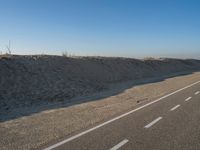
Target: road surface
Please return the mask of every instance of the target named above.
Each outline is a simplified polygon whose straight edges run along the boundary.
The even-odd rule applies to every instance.
[[[47,146],[43,148],[46,150],[54,149],[57,150],[115,150],[119,149],[128,150],[193,150],[199,150],[200,148],[200,81],[193,84],[173,92],[163,97],[157,99],[153,101],[142,105],[130,111],[98,125],[80,132],[57,142],[51,143]]]

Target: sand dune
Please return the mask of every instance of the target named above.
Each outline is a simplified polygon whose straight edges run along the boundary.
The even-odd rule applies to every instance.
[[[62,101],[70,101],[71,98],[84,95],[90,95],[90,94],[108,89],[111,83],[117,83],[132,80],[145,79],[180,72],[200,69],[200,61],[198,60],[161,59],[146,59],[142,60],[126,58],[98,57],[74,57],[76,58],[59,56],[38,55],[32,56],[18,56],[15,55],[11,56],[2,56],[0,59],[0,107],[1,113],[6,113],[17,108],[26,106],[26,107],[48,103]]]

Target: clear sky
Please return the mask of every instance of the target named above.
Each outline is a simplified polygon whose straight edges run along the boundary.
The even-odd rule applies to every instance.
[[[200,0],[111,0],[0,0],[0,49],[5,52],[5,46],[11,39],[11,48],[13,53],[18,54],[39,54],[43,53],[52,54],[61,54],[64,50],[76,55],[89,55],[120,56],[137,57],[154,56],[200,58]]]

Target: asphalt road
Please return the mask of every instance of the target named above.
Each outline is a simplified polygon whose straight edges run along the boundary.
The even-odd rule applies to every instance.
[[[153,102],[147,103],[140,106],[131,110],[127,113],[121,115],[104,123],[102,123],[92,128],[87,129],[70,137],[67,137],[61,141],[53,143],[46,147],[46,150],[54,149],[59,150],[115,150],[119,149],[128,150],[199,150],[200,148],[200,83],[198,82],[193,85],[180,90],[175,92],[169,93],[168,95],[158,99]]]

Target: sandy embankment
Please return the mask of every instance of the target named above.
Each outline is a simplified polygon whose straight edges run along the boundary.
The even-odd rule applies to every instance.
[[[0,145],[2,149],[25,149],[36,148],[53,140],[61,138],[99,122],[126,111],[138,105],[138,100],[142,103],[156,98],[194,82],[200,79],[200,73],[197,73],[183,76],[179,76],[167,79],[166,77],[161,78],[160,76],[168,75],[179,72],[185,72],[192,73],[192,70],[198,70],[200,65],[199,61],[191,60],[176,60],[172,59],[150,60],[142,60],[115,58],[69,58],[50,56],[16,56],[12,58],[0,60],[0,71],[1,75],[0,79],[1,101],[1,112],[0,135],[1,133]],[[85,95],[90,95],[96,92],[96,94],[82,99],[91,99],[91,101],[65,107],[68,102],[73,101],[73,97]],[[62,101],[62,104],[56,105],[49,110],[41,109],[43,106],[57,103],[57,101]],[[160,81],[152,81],[146,79],[159,77]],[[140,85],[145,80],[150,83]],[[41,105],[40,112],[35,108]],[[31,113],[32,108],[36,110],[35,113]],[[21,113],[21,117],[15,115]],[[16,119],[11,119],[9,115]],[[135,85],[138,81],[139,85]],[[100,98],[104,95],[104,98]]]

